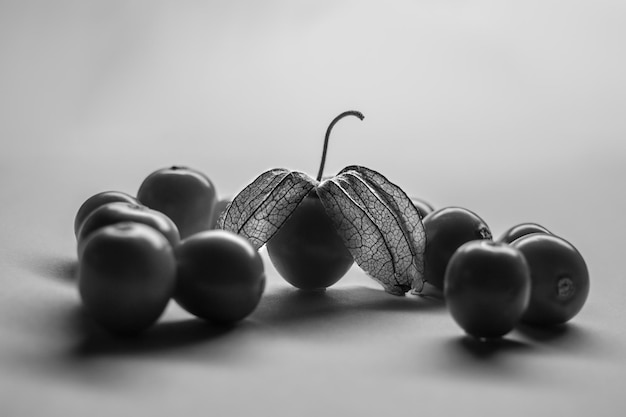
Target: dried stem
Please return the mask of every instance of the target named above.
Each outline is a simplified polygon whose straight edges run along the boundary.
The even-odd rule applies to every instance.
[[[340,114],[332,120],[327,129],[324,143],[322,157],[319,169],[317,176],[317,181],[321,181],[325,164],[328,146],[329,139],[331,131],[334,126],[338,121],[347,116],[353,116],[357,117],[361,120],[363,120],[364,116],[361,112],[353,110],[349,110],[351,111],[346,111]]]

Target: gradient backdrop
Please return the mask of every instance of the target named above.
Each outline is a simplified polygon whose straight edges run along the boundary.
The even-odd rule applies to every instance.
[[[488,0],[344,1],[2,1],[0,7],[0,412],[3,416],[136,415],[370,416],[395,415],[618,415],[626,409],[622,386],[626,380],[626,347],[624,266],[626,143],[626,5],[623,1],[532,0],[521,2]],[[202,325],[172,303],[158,326],[134,343],[105,339],[83,322],[73,278],[75,263],[74,216],[82,201],[96,192],[112,189],[134,193],[150,171],[177,163],[204,170],[224,197],[233,195],[264,170],[277,166],[317,173],[325,129],[334,116],[347,109],[362,110],[366,120],[347,119],[335,126],[325,172],[329,175],[352,163],[376,168],[411,195],[425,198],[437,207],[460,205],[479,213],[497,236],[514,223],[536,221],[577,245],[591,270],[592,290],[583,312],[559,332],[514,331],[500,348],[488,349],[469,343],[441,305],[411,296],[396,298],[386,294],[357,267],[325,294],[307,297],[285,284],[262,251],[270,284],[258,310],[232,331],[219,331]]]

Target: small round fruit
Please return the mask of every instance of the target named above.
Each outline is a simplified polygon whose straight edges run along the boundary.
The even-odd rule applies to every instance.
[[[114,202],[103,205],[92,212],[85,220],[79,231],[77,239],[78,243],[78,253],[80,258],[85,239],[92,233],[101,227],[117,223],[130,221],[145,224],[152,227],[163,234],[174,248],[179,243],[180,239],[178,231],[175,224],[167,216],[160,212],[141,205],[121,202]]]
[[[447,307],[453,318],[466,333],[478,338],[495,338],[500,337],[511,331],[519,321],[529,302],[530,290],[530,272],[528,264],[520,251],[507,244],[481,240],[474,240],[466,243],[459,247],[450,260],[445,275],[444,293]]]
[[[520,251],[525,257],[530,267],[532,288],[529,305],[521,320],[529,324],[550,326],[564,323],[571,319],[580,312],[588,297],[590,286],[588,269],[580,252],[569,242],[559,237],[552,235],[535,233],[522,237],[514,241],[511,245]]]
[[[491,231],[485,222],[477,214],[467,209],[459,207],[444,207],[430,213],[422,220],[426,236],[426,243],[424,256],[425,270],[425,281],[439,290],[443,289],[444,276],[449,260],[457,249],[463,244],[469,241],[476,240],[492,239]]]
[[[313,290],[324,289],[334,284],[343,277],[353,264],[354,259],[343,242],[315,191],[311,191],[266,245],[270,259],[278,272],[285,280],[297,288],[305,290]]]
[[[118,191],[105,191],[96,194],[88,198],[80,207],[76,214],[74,224],[74,232],[77,237],[82,224],[89,214],[102,205],[114,202],[124,202],[134,204],[138,204],[137,199],[131,195]]]
[[[205,174],[197,170],[186,167],[172,166],[172,167],[160,169],[150,174],[140,185],[136,198],[143,204],[151,208],[162,212],[172,219],[178,228],[181,238],[184,238],[200,231],[209,229],[217,199],[215,186]]]
[[[211,218],[210,225],[210,229],[214,229],[217,228],[217,223],[221,214],[223,213],[227,206],[232,200],[233,199],[219,199],[217,202],[213,211],[213,214]]]
[[[419,198],[414,197],[410,197],[412,202],[419,212],[422,219],[427,215],[432,212],[434,211],[434,208],[431,204],[424,200]]]
[[[178,278],[174,298],[179,305],[193,315],[211,322],[224,324],[233,323],[243,319],[252,313],[258,305],[264,290],[266,281],[262,259],[248,240],[236,234],[223,230],[210,230],[195,234],[182,241],[175,251],[178,265]]]
[[[173,293],[176,280],[176,264],[172,247],[165,237],[153,228],[143,224],[128,222],[124,222],[103,227],[91,234],[85,242],[82,256],[79,263],[78,282],[79,294],[86,312],[100,325],[110,332],[123,335],[130,335],[138,333],[146,329],[156,322],[165,309]]]
[[[526,235],[533,233],[537,233],[552,234],[549,230],[542,226],[536,223],[520,223],[520,224],[513,226],[505,231],[498,239],[499,242],[510,243],[519,238]]]

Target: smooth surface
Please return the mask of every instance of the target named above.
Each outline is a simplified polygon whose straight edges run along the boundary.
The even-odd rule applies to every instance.
[[[0,231],[0,414],[4,416],[134,415],[139,416],[206,415],[300,416],[345,415],[615,416],[625,410],[626,348],[624,261],[626,151],[625,6],[623,1],[421,1],[398,2],[312,1],[301,2],[5,1],[0,4]],[[265,169],[282,166],[316,174],[326,125],[343,110],[362,110],[365,120],[344,120],[333,129],[325,175],[351,164],[361,164],[380,171],[410,194],[440,206],[464,206],[482,216],[497,237],[512,224],[533,220],[572,242],[586,258],[592,280],[587,305],[570,324],[554,332],[517,329],[498,346],[482,346],[464,337],[443,306],[427,299],[389,296],[355,266],[341,282],[323,293],[305,294],[291,288],[276,274],[263,250],[269,288],[253,316],[231,330],[208,328],[171,303],[160,323],[136,342],[110,340],[84,322],[75,285],[74,215],[84,200],[96,192],[113,189],[134,194],[150,171],[179,163],[204,171],[216,184],[220,198],[233,195]]]

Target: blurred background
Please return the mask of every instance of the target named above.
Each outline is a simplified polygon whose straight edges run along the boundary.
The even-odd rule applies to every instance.
[[[613,180],[626,155],[626,57],[624,51],[626,3],[614,0],[587,1],[539,0],[508,2],[496,0],[342,1],[66,1],[0,1],[0,136],[4,173],[16,158],[25,157],[31,168],[17,175],[41,175],[36,168],[52,162],[58,175],[63,174],[75,196],[62,211],[71,212],[88,196],[107,188],[134,193],[147,173],[170,164],[188,165],[204,171],[215,183],[221,196],[232,196],[265,169],[282,166],[317,174],[325,129],[334,116],[347,109],[361,110],[366,117],[363,123],[352,117],[338,124],[332,135],[325,173],[331,175],[349,164],[362,164],[380,171],[410,194],[427,199],[436,206],[462,205],[480,213],[498,232],[518,221],[543,221],[561,229],[564,209],[573,217],[586,215],[591,197],[584,198],[581,205],[560,206],[563,194],[603,193],[603,200],[613,193]],[[529,178],[542,178],[546,191],[532,189]],[[7,184],[6,196],[19,195],[23,188]],[[600,170],[601,179],[590,180]],[[503,199],[503,188],[512,191]]]
[[[352,107],[365,113],[366,121],[346,120],[336,127],[329,151],[328,174],[354,162],[385,170],[387,175],[413,193],[453,200],[440,189],[453,180],[467,181],[458,174],[478,171],[473,181],[494,181],[501,170],[523,177],[530,166],[557,165],[565,158],[591,159],[598,152],[625,153],[626,95],[623,21],[626,5],[619,0],[502,2],[497,0],[391,1],[97,1],[5,1],[0,2],[0,134],[5,154],[27,154],[31,157],[87,159],[96,154],[89,171],[111,169],[120,164],[137,166],[137,173],[163,165],[186,163],[205,170],[225,193],[233,193],[262,170],[280,165],[316,174],[325,127],[335,115]],[[140,161],[124,158],[134,153],[144,154]]]
[[[111,188],[134,194],[142,180],[155,169],[175,164],[195,167],[210,176],[222,197],[234,195],[265,169],[279,166],[317,174],[326,126],[336,115],[351,108],[363,112],[366,119],[346,118],[333,129],[325,172],[330,175],[353,163],[378,170],[410,194],[430,201],[434,206],[460,205],[479,213],[497,235],[512,224],[535,220],[575,243],[588,260],[594,284],[581,326],[590,333],[575,331],[557,348],[566,349],[574,334],[580,348],[576,357],[504,361],[482,374],[488,387],[498,391],[497,415],[514,399],[520,415],[537,402],[584,414],[580,403],[563,404],[531,389],[538,374],[570,380],[580,392],[623,378],[618,366],[576,361],[586,353],[597,358],[606,353],[590,340],[606,340],[621,324],[623,278],[621,237],[625,231],[623,186],[626,158],[626,2],[619,0],[529,0],[521,2],[490,0],[286,1],[0,0],[0,106],[1,276],[11,290],[2,296],[0,323],[5,338],[0,345],[0,365],[12,364],[11,378],[0,382],[0,388],[18,382],[13,399],[40,387],[55,388],[42,405],[70,399],[74,389],[84,390],[79,409],[101,400],[102,392],[90,389],[93,377],[110,388],[116,379],[103,368],[131,371],[139,365],[142,382],[171,378],[165,387],[192,387],[187,396],[202,401],[202,367],[187,367],[178,350],[159,366],[147,360],[109,361],[94,370],[72,363],[70,372],[56,361],[65,354],[70,331],[61,319],[75,300],[74,290],[40,278],[64,274],[74,258],[75,244],[71,226],[77,209],[88,196]],[[358,403],[362,412],[385,412],[385,402],[365,401],[360,395],[375,399],[377,377],[362,368],[355,351],[367,345],[377,371],[400,364],[400,356],[386,358],[369,334],[373,326],[394,341],[399,338],[409,361],[429,351],[432,381],[420,385],[419,391],[436,400],[421,406],[432,411],[449,400],[439,388],[461,385],[461,404],[474,405],[485,392],[467,391],[455,376],[459,367],[473,383],[477,368],[464,353],[448,356],[453,345],[438,346],[436,337],[415,340],[382,321],[374,323],[355,312],[348,326],[338,326],[326,345],[331,320],[316,323],[309,339],[293,325],[273,343],[272,333],[254,332],[243,337],[246,346],[264,346],[262,358],[270,364],[252,380],[261,385],[274,370],[287,377],[319,369],[323,360],[334,366],[333,380],[347,390],[345,408]],[[239,386],[260,363],[242,362],[237,350],[225,360],[235,368],[220,367],[216,374],[253,403],[265,395],[251,384]],[[285,405],[307,400],[305,393],[324,384],[322,373],[312,372],[313,380],[292,380]],[[618,384],[589,403],[587,411],[615,411]],[[533,401],[520,400],[517,384],[501,385],[513,371],[523,370]],[[458,334],[443,314],[440,320],[420,322],[427,335]],[[425,380],[410,374],[411,382],[391,396],[398,401]],[[320,361],[296,356],[313,343]],[[355,304],[372,302],[362,289]],[[173,389],[167,396],[173,406],[179,392]],[[232,342],[214,349],[231,352]],[[352,302],[339,298],[339,310]],[[56,385],[57,375],[65,375],[65,383]],[[400,309],[400,320],[413,320]],[[322,402],[309,410],[323,412]],[[219,403],[228,410],[227,395]]]

